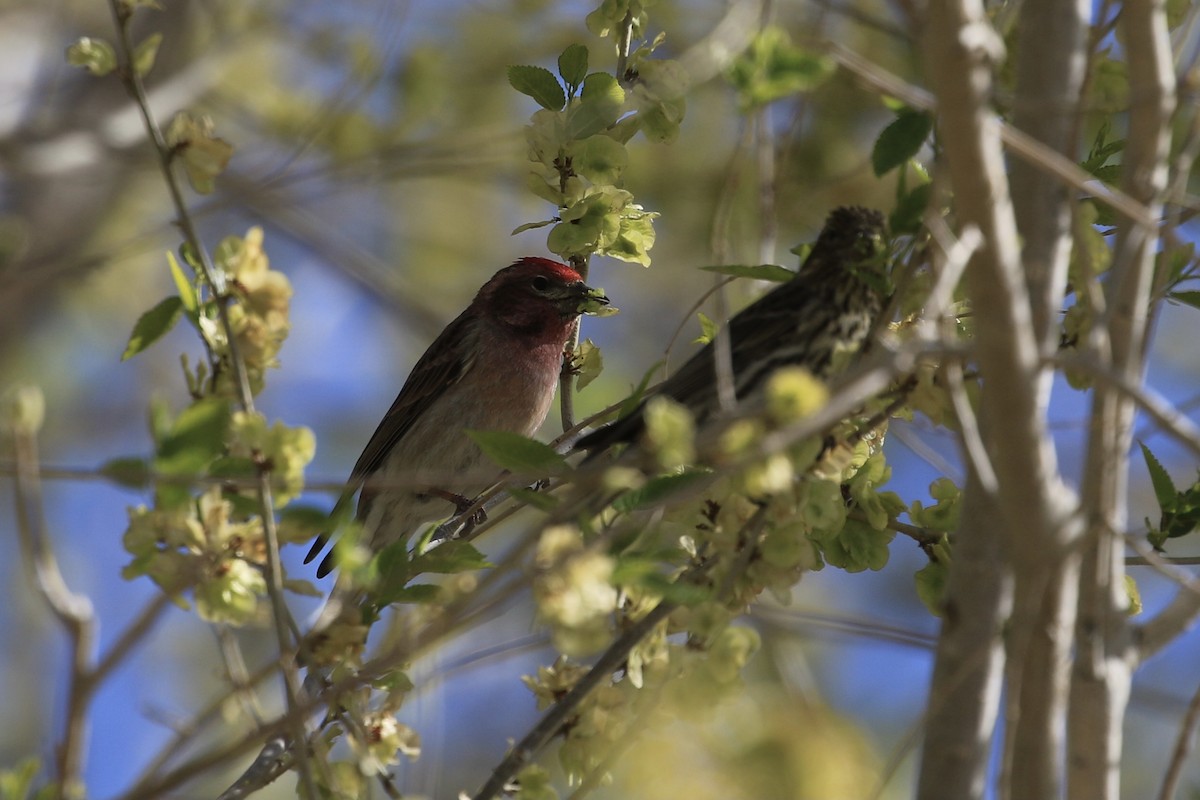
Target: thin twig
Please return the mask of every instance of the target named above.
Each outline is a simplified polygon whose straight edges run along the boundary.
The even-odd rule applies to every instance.
[[[634,717],[625,727],[623,734],[615,739],[596,765],[582,779],[579,785],[565,800],[582,800],[603,783],[615,764],[619,762],[624,755],[639,739],[640,735],[649,729],[650,718],[657,709],[663,697],[665,686],[665,682],[656,687],[652,694],[642,702],[642,706]]]
[[[1170,404],[1164,397],[1148,386],[1135,384],[1100,363],[1098,359],[1078,354],[1058,353],[1051,360],[1057,367],[1085,371],[1098,379],[1107,383],[1136,402],[1162,429],[1195,455],[1200,457],[1200,427]]]
[[[243,653],[233,633],[227,625],[215,625],[213,630],[218,642],[220,652],[226,668],[226,676],[241,707],[243,713],[257,725],[262,723],[262,712],[255,694],[251,689],[251,684]]]
[[[623,633],[596,662],[590,670],[559,700],[550,709],[519,743],[514,746],[475,795],[472,800],[490,800],[503,792],[509,781],[558,733],[562,726],[592,690],[596,688],[625,662],[633,648],[677,607],[675,603],[663,600],[645,616]]]
[[[1166,564],[1178,566],[1191,566],[1200,565],[1200,556],[1181,556],[1175,557],[1163,556],[1158,559],[1153,560],[1144,556],[1127,556],[1124,561],[1126,566],[1139,566],[1158,567],[1160,562]]]
[[[1172,800],[1175,796],[1188,756],[1193,746],[1195,730],[1200,720],[1200,687],[1198,687],[1193,696],[1183,717],[1169,764],[1158,795],[1158,800]]]
[[[886,527],[910,538],[914,541],[923,549],[932,547],[942,540],[944,534],[902,522],[893,519],[888,521]],[[866,513],[859,510],[851,510],[846,513],[848,519],[869,524],[870,520]]]
[[[1100,181],[1069,159],[994,116],[990,122],[998,127],[1001,140],[1011,152],[1062,181],[1066,185],[1086,193],[1138,224],[1150,228],[1157,227],[1157,219],[1150,215],[1146,207],[1124,192]],[[829,42],[828,47],[830,55],[841,65],[853,73],[878,92],[898,98],[911,107],[932,112],[937,110],[935,101],[931,93],[906,81],[866,58],[835,42]]]
[[[520,576],[492,591],[506,577],[513,573],[536,542],[536,537],[526,537],[491,570],[482,575],[473,589],[450,602],[435,619],[415,637],[391,643],[387,650],[364,663],[357,672],[327,686],[321,693],[306,697],[298,707],[263,725],[192,759],[163,775],[157,775],[157,770],[147,770],[131,790],[120,796],[119,800],[152,800],[167,794],[183,783],[215,767],[247,753],[274,737],[280,737],[282,743],[272,756],[278,759],[292,759],[295,748],[286,734],[297,724],[337,697],[362,688],[404,664],[412,662],[453,635],[473,625],[481,615],[525,587],[526,581]],[[243,796],[262,787],[282,773],[282,769],[274,768],[255,774],[256,782],[239,780],[231,797]],[[170,757],[164,754],[155,759],[159,768]],[[264,670],[250,677],[255,683],[266,675]],[[270,760],[268,754],[260,753],[258,761]]]
[[[99,684],[115,669],[138,643],[142,642],[149,631],[161,618],[163,614],[173,603],[171,597],[164,593],[158,593],[147,605],[138,616],[117,638],[107,652],[100,656],[89,677],[92,684]]]
[[[198,257],[205,280],[213,291],[222,328],[225,334],[241,408],[248,413],[255,413],[253,396],[245,364],[240,354],[228,307],[232,297],[224,274],[217,270],[195,227],[183,197],[181,185],[173,169],[173,150],[168,144],[150,107],[142,80],[134,64],[134,50],[129,29],[133,8],[115,0],[108,0],[117,35],[117,45],[120,56],[119,73],[127,90],[137,105],[157,155],[161,171],[173,204],[180,229]],[[292,651],[290,615],[284,600],[282,570],[279,559],[279,546],[268,466],[259,464],[258,497],[266,542],[267,586],[280,653],[280,664],[289,709],[293,710],[299,705],[300,682]],[[317,795],[316,786],[306,754],[302,751],[299,758],[299,768],[304,795],[314,799]],[[304,721],[298,719],[292,732],[297,741],[304,738]]]
[[[36,438],[33,431],[14,430],[14,447],[19,468],[14,486],[18,533],[24,566],[35,588],[68,636],[71,649],[71,677],[68,694],[65,727],[57,750],[58,798],[84,798],[83,770],[86,757],[87,711],[91,695],[89,676],[96,629],[93,607],[88,597],[71,592],[59,569],[56,557],[47,540],[40,483],[38,479]]]

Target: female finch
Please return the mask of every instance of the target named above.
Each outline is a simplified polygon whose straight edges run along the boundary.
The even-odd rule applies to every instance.
[[[802,366],[819,378],[831,378],[840,362],[834,355],[856,352],[864,345],[889,290],[888,284],[884,217],[877,211],[860,207],[840,207],[831,212],[813,248],[794,278],[780,285],[735,315],[728,323],[735,397],[740,401],[755,392],[772,372],[785,365]],[[719,409],[713,346],[711,342],[698,351],[653,392],[687,406],[699,424]],[[635,441],[644,430],[644,402],[631,413],[580,438],[574,448],[598,453],[613,445]]]
[[[470,305],[444,329],[418,361],[355,465],[338,507],[361,489],[357,511],[368,547],[374,552],[411,534],[422,523],[445,517],[460,509],[488,484],[486,461],[479,447],[464,433],[468,430],[508,431],[531,437],[547,417],[562,366],[565,344],[580,314],[593,313],[609,302],[602,292],[588,287],[572,268],[548,259],[527,257],[500,271],[481,288]],[[332,549],[317,567],[318,578],[327,575],[336,564]],[[329,539],[319,536],[304,561],[308,563],[323,550]]]

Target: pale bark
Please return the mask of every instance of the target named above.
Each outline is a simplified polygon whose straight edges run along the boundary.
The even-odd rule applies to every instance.
[[[1077,653],[1071,688],[1068,797],[1072,800],[1118,800],[1123,724],[1137,654],[1127,621],[1122,538],[1116,533],[1126,528],[1129,456],[1135,407],[1131,398],[1116,387],[1101,382],[1095,391],[1083,492],[1089,528],[1082,568]],[[1123,5],[1122,30],[1129,68],[1131,105],[1122,187],[1132,197],[1145,204],[1152,219],[1161,217],[1170,145],[1170,122],[1175,106],[1174,77],[1164,4],[1151,0],[1133,0]],[[1128,384],[1142,384],[1150,296],[1153,280],[1157,230],[1123,220],[1118,230],[1115,262],[1105,286],[1104,336],[1094,338],[1100,360],[1108,359],[1112,371]]]
[[[1016,99],[1013,110],[1013,125],[1050,149],[1073,159],[1077,145],[1072,139],[1087,61],[1086,46],[1091,3],[1087,0],[1046,0],[1025,6],[1018,23]],[[1047,177],[1042,169],[1027,161],[1015,159],[1010,172],[1017,224],[1024,243],[1022,258],[1031,297],[1036,338],[1043,353],[1052,354],[1058,345],[1058,316],[1062,308],[1070,251],[1071,197],[1065,184]],[[1048,390],[1049,382],[1044,380],[1042,390]]]
[[[1019,248],[1019,238],[1004,165],[999,122],[989,107],[995,59],[1002,57],[1000,40],[987,22],[981,4],[970,0],[937,0],[928,5],[924,46],[928,72],[939,110],[939,129],[959,223],[977,225],[986,240],[969,265],[967,283],[976,321],[976,357],[983,378],[979,416],[994,474],[1006,565],[1015,579],[1013,612],[1009,627],[1007,658],[1009,738],[1005,764],[1012,768],[1000,794],[1026,799],[1057,797],[1061,793],[1062,709],[1074,605],[1070,589],[1062,585],[1062,557],[1071,538],[1071,493],[1062,484],[1045,422],[1044,375]],[[1029,676],[1029,695],[1024,695],[1024,676]],[[1019,729],[1020,748],[1011,734]],[[988,624],[969,619],[965,624]]]
[[[987,771],[999,704],[1003,661],[1002,627],[1011,610],[1012,578],[1008,571],[998,568],[1002,563],[1001,543],[1004,530],[994,497],[971,474],[966,483],[962,523],[955,539],[954,558],[931,684],[916,800],[971,799],[985,796]]]
[[[1029,614],[1035,613],[1034,599],[1042,597],[1024,655],[1015,647],[1007,671],[1020,692],[1010,692],[1006,744],[1008,785],[1011,798],[1038,797],[1063,785],[1063,767],[1056,755],[1064,744],[1071,649],[1077,599],[1078,556],[1051,552],[1043,575],[1032,574],[1017,582],[1030,601]],[[1075,144],[1071,138],[1086,67],[1086,44],[1090,9],[1088,0],[1049,0],[1024,6],[1019,20],[1016,54],[1017,89],[1013,112],[1013,126],[1052,150],[1074,160]],[[1011,170],[1014,210],[1022,241],[1022,266],[1029,289],[1036,345],[1043,355],[1054,354],[1058,344],[1058,316],[1063,305],[1071,245],[1071,196],[1066,185],[1050,178],[1030,161],[1015,160]],[[1053,372],[1043,369],[1036,386],[1039,407],[1048,403]],[[1066,543],[1066,531],[1060,531],[1058,543]],[[1018,567],[1020,576],[1029,570]]]

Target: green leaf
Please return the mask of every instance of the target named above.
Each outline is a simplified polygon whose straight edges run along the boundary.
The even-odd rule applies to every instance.
[[[388,598],[395,592],[403,589],[410,577],[408,544],[406,540],[402,539],[385,546],[374,559],[372,564],[377,579],[375,598],[382,606],[392,602]]]
[[[35,781],[41,770],[41,761],[35,757],[27,757],[9,768],[0,769],[0,797],[4,800],[25,800],[29,795]]]
[[[684,606],[694,606],[710,601],[714,594],[714,588],[672,580],[658,573],[650,573],[645,575],[637,582],[647,590],[662,597],[664,601],[678,604]]]
[[[135,325],[121,359],[125,361],[144,350],[168,332],[177,323],[183,308],[183,304],[179,296],[172,296],[165,299],[141,316]]]
[[[653,478],[637,489],[627,492],[616,499],[613,503],[613,509],[622,513],[655,506],[670,496],[707,477],[711,474],[710,470],[699,468],[690,468],[682,471]]]
[[[157,448],[170,432],[173,422],[169,406],[163,398],[155,396],[150,399],[147,417],[148,429]]]
[[[279,515],[278,532],[280,543],[301,543],[310,541],[317,535],[331,530],[335,525],[329,511],[316,506],[304,504],[290,504]]]
[[[760,265],[716,265],[699,267],[704,271],[733,276],[781,283],[789,281],[796,277],[796,273],[781,266],[770,264],[762,264]]]
[[[310,597],[323,597],[324,593],[307,580],[299,579],[285,579],[283,582],[284,589],[298,595]]]
[[[526,65],[517,65],[508,67],[507,75],[510,85],[518,91],[533,98],[542,107],[552,111],[559,111],[566,105],[566,98],[562,86],[550,71],[542,67]]]
[[[1200,526],[1200,482],[1197,482],[1186,490],[1177,494],[1169,510],[1164,507],[1160,522],[1160,528],[1167,538],[1177,538],[1190,534]]]
[[[1132,576],[1126,574],[1124,577],[1124,588],[1128,604],[1126,611],[1127,616],[1135,616],[1143,612],[1143,605],[1139,589],[1135,580]]]
[[[239,456],[223,456],[218,458],[210,464],[207,471],[209,476],[217,478],[233,480],[250,480],[258,475],[258,467],[251,458]]]
[[[929,204],[932,191],[932,183],[922,183],[905,193],[899,198],[895,207],[889,215],[888,224],[890,230],[894,235],[913,234],[918,232],[922,224],[925,211]]]
[[[172,120],[165,134],[167,143],[173,148],[174,155],[181,159],[185,173],[194,189],[201,194],[211,193],[215,187],[215,179],[225,168],[233,153],[233,148],[227,141],[215,136],[212,120],[204,116],[196,117],[186,112],[179,112]]]
[[[1168,298],[1192,307],[1200,309],[1200,291],[1193,290],[1173,292],[1168,294]]]
[[[400,669],[394,669],[371,681],[373,687],[382,691],[395,692],[407,692],[413,690],[415,686],[412,681],[404,671]]]
[[[146,459],[134,457],[119,457],[105,462],[99,469],[100,474],[121,486],[134,489],[142,489],[149,485],[150,468]]]
[[[111,44],[103,39],[87,37],[82,37],[66,49],[66,58],[68,65],[84,67],[95,76],[103,76],[115,69],[117,63],[115,52]]]
[[[215,179],[224,169],[233,153],[233,147],[220,138],[213,137],[194,141],[185,148],[183,158],[184,170],[194,190],[201,194],[210,194],[215,188]]]
[[[933,117],[926,112],[906,108],[897,115],[896,119],[883,130],[875,143],[872,154],[872,164],[876,176],[881,176],[893,169],[903,165],[917,154],[933,129]]]
[[[584,79],[580,95],[580,103],[576,104],[569,110],[567,118],[567,136],[571,139],[584,139],[608,128],[618,120],[624,108],[625,92],[613,76],[606,73],[592,73]]]
[[[192,281],[188,279],[173,253],[168,250],[167,255],[168,263],[172,279],[176,287],[183,308],[191,318],[196,319],[198,312],[198,299]]]
[[[718,326],[714,321],[702,312],[696,312],[701,326],[701,334],[693,341],[694,343],[707,344],[714,340],[718,331]]]
[[[573,95],[584,80],[587,74],[589,52],[587,47],[581,44],[570,44],[558,58],[558,69],[561,76],[568,88],[568,93]]]
[[[655,375],[663,365],[663,361],[659,361],[649,367],[631,393],[622,403],[617,415],[619,419],[633,412],[640,404],[648,386]]]
[[[1108,160],[1113,156],[1121,152],[1125,147],[1125,140],[1121,139],[1108,141],[1108,136],[1111,131],[1111,122],[1107,117],[1099,127],[1095,138],[1087,156],[1081,164],[1082,168],[1102,180],[1109,181],[1115,178],[1114,169],[1119,170],[1119,165],[1107,165]]]
[[[1161,510],[1165,511],[1172,510],[1175,506],[1178,493],[1169,474],[1144,443],[1139,442],[1140,447],[1149,473],[1155,496]]]
[[[197,401],[180,413],[160,443],[154,469],[167,475],[188,475],[201,474],[215,457],[224,451],[226,435],[230,424],[230,408],[227,400],[219,398],[208,398]]]
[[[571,158],[571,169],[596,184],[616,184],[628,163],[628,153],[624,145],[607,136],[597,134],[584,139],[571,142],[566,149],[566,154]]]
[[[487,568],[493,566],[480,551],[468,542],[464,541],[451,540],[444,542],[424,553],[413,558],[409,566],[411,576],[430,573],[445,574],[453,574]]]
[[[576,352],[574,365],[576,374],[576,390],[581,391],[603,372],[603,359],[601,349],[590,339],[585,339],[579,346]]]
[[[660,144],[670,144],[677,138],[686,109],[686,100],[681,97],[639,110],[638,118],[642,132],[649,141]]]
[[[213,264],[226,274],[233,274],[240,261],[244,242],[243,238],[235,235],[231,235],[223,238],[213,250]]]
[[[553,224],[557,221],[553,219],[536,222],[527,223],[520,225],[512,231],[510,235],[516,235],[525,231],[545,227]]]
[[[834,64],[828,57],[808,51],[793,44],[788,33],[782,27],[771,25],[763,28],[752,42],[743,55],[736,59],[728,74],[729,80],[738,92],[740,104],[744,110],[769,103],[786,96],[815,88],[834,72]]]
[[[949,570],[945,564],[939,561],[932,561],[915,573],[916,593],[929,612],[935,616],[942,617],[944,612]]]
[[[466,434],[478,445],[488,459],[500,467],[513,473],[524,475],[541,475],[562,473],[568,469],[565,459],[552,448],[546,444],[515,433],[500,431],[481,431],[467,430]]]
[[[152,69],[155,62],[157,53],[163,39],[163,34],[157,32],[150,35],[135,47],[133,54],[133,65],[136,72],[139,76],[144,76]]]
[[[1156,280],[1158,276],[1158,271],[1165,269],[1165,279],[1166,285],[1173,287],[1180,281],[1184,273],[1194,262],[1196,246],[1195,242],[1182,242],[1160,252],[1158,258],[1160,264],[1156,266]]]
[[[896,533],[891,530],[875,530],[869,524],[849,519],[840,530],[831,533],[814,533],[813,537],[819,546],[827,563],[851,573],[861,572],[867,569],[877,571],[886,566],[889,556],[888,546]]]

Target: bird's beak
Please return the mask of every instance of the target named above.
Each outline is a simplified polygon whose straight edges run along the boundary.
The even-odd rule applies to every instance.
[[[611,306],[609,300],[602,289],[594,289],[580,282],[573,288],[577,288],[576,303],[573,309],[575,313],[599,316],[608,316],[617,313],[617,309]]]

